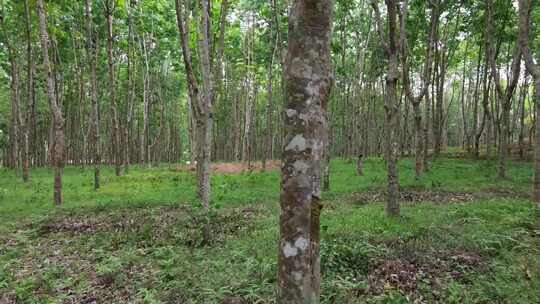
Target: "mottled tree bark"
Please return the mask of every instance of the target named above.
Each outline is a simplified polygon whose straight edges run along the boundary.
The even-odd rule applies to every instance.
[[[381,43],[388,59],[388,69],[386,77],[386,93],[384,98],[385,118],[385,157],[387,165],[388,185],[387,212],[389,216],[396,217],[400,215],[399,198],[399,171],[398,164],[399,154],[398,123],[399,109],[397,101],[397,82],[399,77],[398,64],[398,60],[399,46],[397,34],[397,12],[399,8],[396,0],[386,0],[388,29],[388,41],[386,41],[382,25],[380,13],[377,2],[373,0],[372,4],[375,14],[375,18]]]
[[[289,23],[288,52],[285,67],[286,86],[285,121],[285,141],[283,152],[280,233],[278,271],[278,304],[319,304],[320,291],[319,220],[321,208],[321,164],[327,136],[326,108],[333,82],[331,66],[331,49],[330,45],[332,34],[333,0],[296,0],[290,9]]]
[[[53,150],[51,154],[54,171],[54,202],[58,205],[62,204],[62,179],[64,164],[65,137],[64,136],[64,121],[61,106],[58,101],[56,92],[56,78],[53,72],[49,57],[49,45],[50,41],[48,32],[44,5],[42,0],[37,0],[37,10],[39,18],[39,22],[41,45],[43,60],[43,65],[46,75],[47,92],[50,106],[53,117]]]
[[[201,71],[203,88],[201,97],[202,121],[200,136],[200,151],[199,155],[200,175],[200,195],[205,213],[209,213],[210,205],[211,185],[210,180],[211,170],[210,166],[212,137],[213,118],[212,107],[214,100],[214,87],[211,70],[210,44],[211,26],[211,21],[209,16],[211,4],[211,0],[200,0],[201,15],[200,24],[201,38],[199,41],[199,47]],[[210,236],[209,225],[205,225],[204,238],[206,242]]]

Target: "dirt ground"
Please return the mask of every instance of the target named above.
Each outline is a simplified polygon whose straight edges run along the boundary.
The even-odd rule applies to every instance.
[[[230,163],[212,163],[211,165],[213,173],[230,174],[237,174],[251,172],[262,172],[262,162],[253,162],[250,167],[247,162],[232,162]],[[267,161],[266,166],[266,171],[275,171],[280,170],[281,162],[277,160],[272,161]],[[196,166],[193,164],[175,167],[175,171],[196,171]]]

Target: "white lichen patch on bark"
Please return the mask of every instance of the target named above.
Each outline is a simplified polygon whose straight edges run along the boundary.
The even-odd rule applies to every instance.
[[[307,239],[306,239],[301,236],[295,241],[295,242],[294,246],[302,251],[305,251],[307,249],[308,245],[309,244]]]
[[[285,110],[287,117],[291,118],[294,117],[297,113],[298,112],[294,109],[287,109]]]
[[[288,242],[286,242],[284,247],[283,248],[283,253],[286,258],[293,257],[297,255],[298,253],[298,249],[294,246],[290,246],[292,245]]]
[[[297,173],[303,174],[307,174],[307,172],[309,168],[309,165],[304,161],[298,160],[294,162],[293,166],[295,170],[296,173],[299,174]]]
[[[283,247],[283,253],[286,258],[293,257],[295,257],[299,252],[299,250],[303,252],[304,251],[308,248],[309,244],[308,240],[301,236],[295,240],[295,241],[293,245],[292,246],[290,242],[286,242],[284,246]]]
[[[295,136],[294,137],[286,147],[285,150],[288,151],[293,150],[300,151],[304,151],[306,148],[306,139],[300,134],[299,134]]]
[[[296,271],[292,271],[291,273],[293,277],[296,281],[301,281],[303,277],[302,272]]]

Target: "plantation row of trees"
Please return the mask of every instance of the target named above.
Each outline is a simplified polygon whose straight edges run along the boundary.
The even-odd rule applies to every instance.
[[[385,140],[394,129],[398,155],[440,154],[447,146],[462,146],[473,155],[501,156],[501,177],[504,173],[505,146],[511,143],[521,157],[526,157],[534,132],[533,79],[525,73],[517,54],[517,11],[510,1],[495,1],[490,9],[483,1],[412,1],[396,20],[396,76],[404,80],[396,84],[394,127],[388,128],[385,118],[389,113],[384,101],[386,64],[391,59],[381,46],[380,33],[389,30],[381,17],[368,1],[336,1],[332,56],[336,86],[329,104],[331,155],[344,157],[385,154]],[[197,159],[197,142],[203,139],[196,133],[200,113],[191,88],[192,80],[182,65],[183,46],[187,47],[189,59],[196,68],[206,60],[199,50],[201,16],[198,1],[101,1],[56,1],[47,3],[45,25],[48,29],[48,53],[58,107],[64,120],[65,162],[86,165],[98,162],[116,164],[118,175],[135,163],[173,162]],[[270,159],[279,154],[283,141],[282,116],[284,89],[282,68],[287,46],[287,3],[282,1],[227,1],[211,1],[208,8],[208,73],[212,81],[211,136],[212,160],[239,160]],[[53,163],[53,125],[56,111],[47,102],[47,73],[42,52],[37,1],[2,1],[2,65],[4,73],[0,127],[3,166],[12,167],[46,166]],[[204,81],[203,72],[192,68],[196,81]],[[178,34],[180,20],[184,24],[182,36]],[[532,39],[531,48],[536,49],[538,42]],[[533,11],[532,23],[538,18]],[[538,32],[533,25],[532,37]]]
[[[95,158],[94,147],[99,148],[101,161],[126,169],[133,163],[176,162],[180,160],[196,160],[197,114],[190,100],[189,79],[182,62],[182,36],[190,48],[197,48],[200,24],[197,1],[185,1],[187,32],[180,37],[175,4],[170,1],[56,1],[47,3],[45,23],[49,30],[49,54],[58,102],[64,121],[66,146],[65,159],[69,164],[92,164]],[[396,34],[397,44],[408,44],[396,51],[408,70],[408,80],[396,85],[398,155],[410,155],[420,148],[415,137],[419,115],[427,144],[422,148],[436,156],[448,146],[461,146],[474,155],[487,154],[494,157],[505,142],[519,145],[515,147],[521,157],[527,157],[527,144],[532,142],[536,117],[533,102],[533,80],[516,61],[517,73],[512,73],[512,58],[516,57],[517,9],[507,1],[494,1],[491,20],[499,20],[488,32],[487,7],[483,1],[442,1],[435,2],[411,1],[403,17],[407,35]],[[212,113],[213,134],[211,140],[214,160],[245,160],[277,157],[282,145],[283,74],[281,70],[287,45],[287,18],[288,4],[282,1],[250,1],[228,0],[209,3],[209,58],[214,90]],[[386,137],[384,97],[387,54],[381,45],[374,12],[369,1],[336,1],[332,56],[336,85],[329,108],[332,156],[383,155]],[[47,102],[46,70],[43,61],[36,1],[4,1],[2,5],[2,66],[4,73],[0,127],[2,131],[2,163],[9,167],[23,167],[26,159],[29,166],[45,166],[51,163],[53,112]],[[202,62],[199,51],[189,55],[196,67]],[[202,80],[202,73],[195,69],[195,77]],[[536,49],[538,42],[532,39],[531,49]],[[538,33],[533,25],[532,37]],[[533,11],[532,22],[537,19]],[[397,33],[400,26],[396,18]],[[429,55],[429,65],[424,59]]]

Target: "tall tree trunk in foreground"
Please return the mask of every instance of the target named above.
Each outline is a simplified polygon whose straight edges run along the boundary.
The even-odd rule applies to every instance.
[[[116,96],[116,83],[114,57],[114,45],[113,26],[114,20],[115,2],[110,0],[105,1],[105,11],[107,22],[107,29],[108,39],[107,51],[109,74],[109,93],[111,114],[112,145],[111,158],[114,162],[115,166],[115,172],[117,176],[122,176],[122,152],[121,148],[119,119]]]
[[[292,6],[289,18],[289,36],[288,53],[285,66],[286,85],[285,122],[285,141],[283,153],[280,232],[278,271],[278,303],[282,304],[319,303],[320,292],[319,221],[321,208],[321,164],[327,138],[327,124],[325,114],[333,81],[331,69],[331,50],[330,45],[332,34],[333,0],[295,0]]]
[[[399,109],[397,101],[397,82],[399,77],[398,62],[399,45],[397,34],[397,11],[399,8],[396,0],[386,0],[388,16],[387,15],[388,29],[388,42],[384,37],[384,30],[382,26],[381,17],[377,2],[373,0],[372,5],[375,13],[375,17],[381,43],[388,59],[388,69],[386,77],[385,112],[386,132],[385,141],[385,156],[387,164],[388,176],[388,191],[387,212],[389,216],[396,217],[400,215],[399,198],[399,172],[398,163],[399,153],[398,130],[398,123]]]
[[[519,24],[520,28],[519,43],[522,49],[522,53],[525,61],[528,73],[532,75],[534,81],[535,93],[535,107],[536,113],[534,147],[534,169],[532,202],[540,203],[540,118],[540,65],[534,62],[532,55],[530,52],[529,45],[530,19],[532,0],[519,0]]]
[[[96,34],[94,32],[92,24],[92,0],[86,0],[86,16],[87,38],[88,41],[87,46],[87,51],[90,68],[91,100],[91,127],[92,145],[94,172],[94,187],[96,190],[100,188],[100,169],[101,157],[100,134],[99,107],[98,95],[97,66],[97,51],[98,47],[97,43],[98,39]]]
[[[64,135],[64,121],[61,107],[58,101],[56,93],[56,78],[53,72],[49,57],[49,45],[50,41],[48,32],[44,5],[42,0],[37,0],[37,10],[39,18],[39,22],[41,45],[43,60],[43,66],[45,70],[47,83],[47,90],[50,108],[53,116],[53,141],[52,162],[54,169],[54,202],[58,205],[62,204],[62,178],[64,163],[65,138]]]

